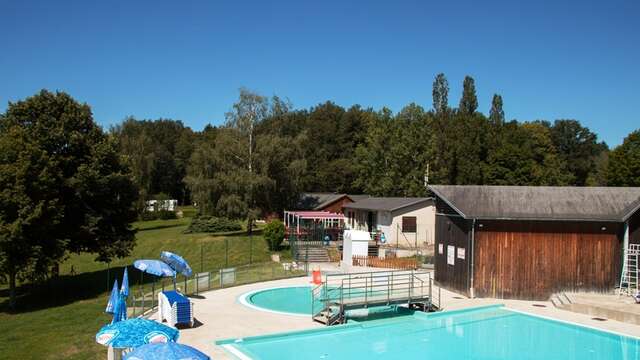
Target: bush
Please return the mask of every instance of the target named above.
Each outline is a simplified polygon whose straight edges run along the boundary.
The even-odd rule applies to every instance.
[[[228,219],[229,218],[208,216],[201,215],[193,218],[190,225],[185,231],[185,233],[212,233],[225,232],[238,231],[242,230],[242,226],[236,221]]]
[[[162,220],[176,219],[177,217],[175,212],[166,210],[161,210],[157,211],[145,211],[140,215],[140,219],[143,221],[148,221],[161,219]]]
[[[284,239],[285,233],[285,226],[281,221],[276,219],[269,222],[265,227],[263,233],[268,246],[270,251],[278,251]]]

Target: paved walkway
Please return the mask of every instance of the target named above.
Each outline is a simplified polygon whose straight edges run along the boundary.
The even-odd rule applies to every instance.
[[[302,277],[240,286],[207,292],[202,294],[202,298],[192,298],[196,318],[199,323],[196,327],[181,330],[179,342],[193,346],[206,353],[214,359],[231,359],[221,348],[214,345],[214,341],[229,338],[243,337],[322,327],[323,325],[314,322],[308,317],[276,314],[252,309],[238,303],[238,296],[250,291],[280,286],[309,285],[310,277]],[[591,316],[579,314],[555,308],[550,302],[489,299],[470,299],[442,289],[441,298],[445,310],[453,310],[493,304],[503,304],[509,308],[533,314],[607,330],[629,335],[640,337],[640,326],[611,320],[604,322],[593,320]],[[329,266],[325,266],[325,270],[337,270]],[[364,269],[353,269],[358,272]]]

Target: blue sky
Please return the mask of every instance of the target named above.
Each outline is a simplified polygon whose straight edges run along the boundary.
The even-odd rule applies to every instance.
[[[430,109],[432,80],[437,73],[444,72],[450,81],[450,104],[456,106],[465,74],[475,77],[481,111],[488,113],[491,96],[496,92],[504,96],[506,117],[521,120],[578,118],[610,145],[618,145],[629,132],[640,127],[640,86],[640,2],[636,0],[588,1],[464,1],[140,1],[0,1],[0,111],[5,111],[7,102],[27,97],[42,88],[65,91],[92,106],[96,120],[106,128],[130,115],[140,118],[177,118],[198,131],[207,123],[220,124],[243,86],[267,95],[287,96],[297,108],[305,108],[330,100],[344,106],[357,104],[378,109],[385,105],[396,112],[412,101]]]

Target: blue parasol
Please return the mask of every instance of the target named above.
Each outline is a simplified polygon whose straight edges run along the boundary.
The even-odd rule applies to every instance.
[[[173,277],[176,273],[170,266],[163,262],[159,260],[136,260],[134,263],[134,267],[143,272],[162,277]]]
[[[115,307],[118,301],[119,296],[118,295],[118,285],[117,278],[114,282],[114,285],[106,307],[105,312],[113,314],[114,312]]]
[[[114,308],[113,317],[111,324],[113,324],[122,321],[127,320],[127,311],[126,298],[121,292],[118,296],[118,299]]]
[[[115,348],[135,348],[150,343],[162,343],[172,341],[176,341],[179,335],[178,330],[162,324],[158,322],[141,318],[135,318],[104,326],[96,335],[95,338],[97,343]]]
[[[161,260],[171,266],[171,268],[185,276],[188,277],[192,275],[192,270],[185,259],[178,255],[174,253],[166,251],[162,251],[160,256]]]
[[[209,360],[210,357],[196,349],[189,346],[172,342],[160,344],[149,344],[141,346],[126,355],[123,360]]]
[[[120,292],[125,298],[129,296],[129,287],[128,274],[127,267],[125,267],[123,276],[121,289]]]

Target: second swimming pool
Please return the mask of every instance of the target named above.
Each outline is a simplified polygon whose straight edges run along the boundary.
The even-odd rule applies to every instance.
[[[255,309],[274,312],[291,315],[301,315],[310,316],[311,312],[311,293],[312,287],[308,286],[297,286],[295,287],[281,287],[259,290],[243,294],[239,299],[240,302]]]

